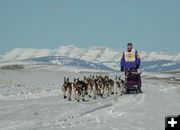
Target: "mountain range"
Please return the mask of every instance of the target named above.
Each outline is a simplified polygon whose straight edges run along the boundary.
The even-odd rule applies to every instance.
[[[21,48],[17,48],[0,56],[0,61],[2,62],[15,61],[25,61],[29,60],[38,62],[49,63],[59,65],[75,66],[77,67],[90,68],[108,70],[119,70],[120,59],[122,55],[123,50],[114,50],[110,48],[106,47],[97,47],[83,48],[79,48],[73,45],[68,45],[70,46],[62,46],[59,48],[51,50],[49,49],[41,49]],[[142,51],[144,52],[139,52],[140,54],[141,59],[142,63],[141,69],[145,71],[168,71],[180,69],[180,53],[173,54],[161,52],[148,52]]]

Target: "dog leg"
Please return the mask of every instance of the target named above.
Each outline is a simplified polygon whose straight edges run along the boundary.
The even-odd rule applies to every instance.
[[[62,90],[64,97],[62,98],[66,99],[67,95],[66,97],[66,92],[64,87],[63,86]]]
[[[71,101],[71,98],[72,90],[73,89],[69,88],[69,101]]]
[[[80,92],[78,90],[77,101],[78,103],[80,100]]]

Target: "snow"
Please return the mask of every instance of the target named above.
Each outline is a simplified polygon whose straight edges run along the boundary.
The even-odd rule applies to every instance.
[[[48,49],[42,49],[38,51],[37,53],[38,54],[34,56],[37,58],[46,56],[50,56],[53,55],[53,51],[52,51]]]
[[[93,99],[87,98],[87,101],[78,103],[74,101],[68,101],[63,99],[61,88],[64,76],[68,76],[72,81],[73,77],[82,77],[85,75],[90,75],[87,69],[85,73],[77,73],[82,70],[76,71],[78,68],[68,67],[61,67],[53,65],[43,64],[30,64],[25,64],[25,69],[21,70],[7,71],[9,70],[0,70],[0,126],[1,130],[57,130],[61,129],[74,130],[87,130],[91,129],[98,130],[152,130],[164,129],[164,121],[166,115],[180,114],[180,106],[179,102],[180,98],[180,82],[171,81],[169,84],[168,80],[162,80],[165,78],[170,79],[171,77],[180,78],[180,75],[176,74],[151,73],[143,72],[143,94],[135,95],[125,95],[121,96],[117,95],[113,95],[109,97]],[[113,78],[119,73],[109,72],[111,77]]]
[[[173,60],[176,61],[180,62],[180,54],[179,52]]]
[[[95,47],[83,48],[79,48],[73,45],[68,45],[70,46],[62,46],[56,49],[51,49],[53,50],[47,49],[40,49],[22,48],[18,48],[8,52],[0,58],[0,62],[14,61],[17,60],[30,60],[40,58],[44,58],[51,57],[52,59],[49,63],[55,64],[64,65],[64,61],[60,61],[63,59],[58,59],[58,57],[64,57],[64,59],[68,59],[69,58],[74,59],[74,61],[79,60],[83,61],[92,62],[100,65],[99,66],[103,65],[102,64],[111,69],[118,70],[119,70],[119,65],[122,54],[122,50],[117,51],[112,49],[108,47]],[[147,71],[158,71],[156,70],[168,71],[174,69],[178,69],[180,65],[180,55],[179,53],[175,54],[171,54],[162,52],[146,52],[142,51],[144,52],[140,52],[139,51],[142,62],[142,64],[145,63],[145,66],[143,66],[143,69]],[[73,66],[81,66],[82,64],[77,65],[77,64]],[[73,61],[72,64],[70,62],[71,66],[74,62]]]
[[[23,48],[18,48],[16,49],[15,49],[10,52],[6,53],[7,54],[3,56],[2,60],[5,61],[20,60],[35,58],[46,56],[50,56],[52,55],[52,51],[47,49],[39,49]]]
[[[72,58],[79,58],[81,55],[83,50],[72,45],[68,45],[70,46],[63,46],[56,50],[54,51],[56,52],[55,56],[66,56]]]
[[[11,51],[7,53],[3,56],[3,60],[7,61],[10,60],[20,59],[20,60],[24,59],[28,59],[34,57],[53,56],[66,56],[71,58],[75,58],[89,61],[100,62],[106,62],[119,61],[120,58],[122,54],[122,49],[121,51],[117,51],[107,47],[97,47],[83,48],[79,48],[73,45],[68,45],[70,46],[61,46],[60,48],[52,50],[44,49],[38,49],[22,48],[18,48]],[[160,52],[140,52],[141,57],[142,61],[150,61],[165,60],[176,61],[180,61],[180,54],[171,54]]]
[[[20,48],[16,48],[18,49],[15,49],[7,53],[5,53],[7,54],[3,56],[2,60],[7,61],[13,60],[17,58],[20,54],[24,52],[25,49]]]
[[[174,62],[165,64],[161,65],[163,66],[169,66],[176,65],[176,63]]]
[[[160,52],[148,52],[150,53],[146,52],[140,52],[140,55],[143,61],[150,61],[165,60],[172,60],[176,55],[166,53]]]

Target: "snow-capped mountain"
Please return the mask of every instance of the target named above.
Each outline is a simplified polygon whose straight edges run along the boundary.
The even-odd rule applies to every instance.
[[[119,68],[119,62],[122,54],[122,50],[114,50],[110,48],[106,47],[99,47],[81,48],[71,45],[67,46],[61,46],[60,48],[52,50],[46,49],[40,49],[22,48],[18,48],[6,53],[6,54],[2,56],[1,61],[22,60],[31,60],[45,62],[62,65],[69,65],[90,68],[88,67],[101,69],[111,69],[118,70]],[[142,62],[142,69],[146,70],[147,71],[162,71],[166,70],[179,69],[180,67],[180,53],[176,54],[171,54],[160,52],[140,52],[140,54]]]
[[[42,62],[48,62],[53,64],[64,65],[73,66],[86,68],[97,69],[109,70],[113,70],[113,69],[106,66],[101,63],[96,63],[92,62],[79,59],[66,57],[67,56],[46,56],[44,57],[34,58],[30,60]]]
[[[83,60],[97,62],[97,63],[101,62],[105,62],[114,61],[120,58],[121,51],[115,51],[109,48],[99,47],[93,47],[84,49],[75,47],[76,46],[63,46],[59,48],[54,50],[42,49],[37,49],[23,48],[19,48],[15,49],[10,52],[6,53],[3,57],[3,61],[16,60],[22,60],[26,59],[37,58],[47,56],[65,56],[70,58],[74,58]]]

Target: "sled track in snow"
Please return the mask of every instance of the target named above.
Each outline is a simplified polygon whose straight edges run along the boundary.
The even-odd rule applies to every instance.
[[[112,103],[107,103],[109,104],[106,104],[102,106],[100,106],[91,110],[88,111],[80,114],[80,116],[81,116],[92,113],[99,110],[109,107],[113,106],[112,105]]]
[[[71,78],[76,76],[80,77],[85,74],[68,73],[68,74],[42,71],[28,73],[32,71],[15,72],[6,72],[0,75],[2,78],[4,75],[3,81],[0,85],[0,129],[5,130],[60,130],[64,129],[71,130],[111,130],[109,129],[118,130],[143,130],[160,129],[164,127],[164,120],[165,115],[172,114],[174,111],[179,113],[180,103],[179,105],[180,95],[180,87],[177,81],[172,80],[164,82],[164,80],[146,79],[145,77],[143,80],[142,94],[133,95],[133,94],[119,96],[117,95],[106,96],[102,98],[97,95],[97,99],[87,97],[85,102],[76,102],[72,96],[72,101],[64,100],[59,86],[64,76],[68,76]],[[11,84],[8,80],[18,80]],[[109,74],[113,77],[117,74]],[[17,78],[21,75],[22,79]]]

